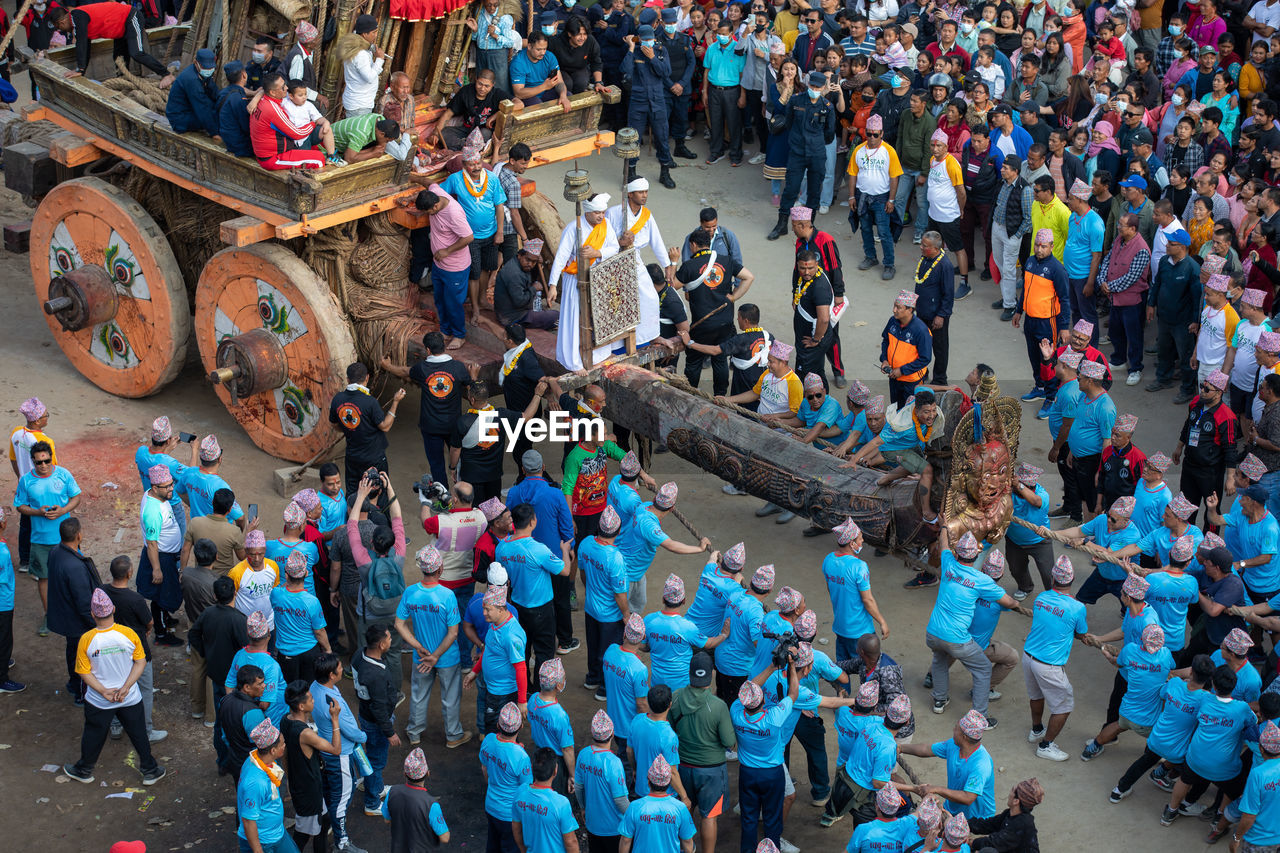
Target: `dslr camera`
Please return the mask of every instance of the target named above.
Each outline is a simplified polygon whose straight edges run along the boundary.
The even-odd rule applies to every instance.
[[[449,509],[451,502],[451,498],[448,488],[442,483],[433,480],[430,474],[424,474],[420,479],[412,484],[411,488],[419,497],[420,502],[430,505],[436,512],[443,512]]]
[[[762,633],[763,637],[776,642],[772,657],[773,665],[780,670],[786,670],[798,649],[799,639],[793,630],[782,633],[771,633],[766,631]]]

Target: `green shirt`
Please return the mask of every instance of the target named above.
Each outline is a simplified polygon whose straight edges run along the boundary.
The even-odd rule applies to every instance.
[[[340,157],[344,156],[347,150],[361,151],[375,142],[375,125],[384,118],[375,112],[366,115],[343,119],[333,123],[332,127],[335,141],[335,153]]]
[[[579,443],[571,449],[565,461],[562,489],[569,498],[572,515],[594,515],[602,512],[607,501],[608,474],[607,459],[621,460],[626,453],[612,441],[606,441],[595,450],[589,450]]]
[[[736,747],[736,735],[727,704],[710,689],[687,686],[676,690],[667,718],[679,736],[681,764],[709,767],[725,764],[725,751]]]

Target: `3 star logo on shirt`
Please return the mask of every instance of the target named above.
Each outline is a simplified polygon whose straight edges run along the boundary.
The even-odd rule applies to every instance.
[[[438,399],[445,399],[454,391],[454,378],[447,372],[439,371],[430,375],[427,379],[425,384],[428,391],[432,396]]]
[[[359,407],[352,403],[344,403],[338,407],[337,414],[339,421],[346,429],[353,430],[359,427],[362,421],[362,417]]]

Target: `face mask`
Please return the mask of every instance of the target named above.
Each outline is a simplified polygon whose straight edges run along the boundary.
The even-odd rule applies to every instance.
[[[577,0],[562,0],[564,8],[573,8],[576,4]]]
[[[760,23],[755,24],[755,32],[759,33],[764,31],[766,28],[766,24]]]
[[[664,31],[669,35],[674,35],[677,30],[677,24],[664,24]]]
[[[543,26],[541,29],[542,33],[549,36],[554,34],[557,28],[553,25],[551,26]]]
[[[32,5],[37,11],[42,12],[47,8],[47,3],[36,3]]]
[[[893,88],[897,88],[903,85],[903,78],[896,74],[890,79],[890,86]]]
[[[969,23],[962,23],[960,28],[963,33],[967,35],[971,33],[974,29],[974,25]]]
[[[260,63],[265,60],[265,54],[261,52],[254,51],[251,55],[254,62]]]
[[[821,90],[810,88],[807,90],[808,94],[811,101],[817,101],[821,95]]]
[[[1094,103],[1100,106],[1105,104],[1108,100],[1108,96],[1104,93],[1098,93],[1094,95]]]
[[[1228,180],[1231,185],[1236,185],[1240,183],[1240,178],[1236,175],[1233,174],[1228,176]]]
[[[1122,112],[1126,111],[1128,106],[1128,102],[1123,100],[1117,100],[1116,105],[1117,111]]]
[[[1180,94],[1174,93],[1171,98],[1171,101],[1174,106],[1181,106],[1184,102],[1184,97]]]
[[[206,79],[212,76],[215,70],[211,69],[204,69],[200,68],[202,69],[198,69],[199,76]]]
[[[1167,29],[1170,36],[1175,38],[1181,35],[1182,31],[1182,27],[1175,25],[1170,25]]]
[[[717,35],[717,40],[720,45],[725,46],[729,44],[731,40],[731,35],[722,34]]]
[[[640,42],[642,47],[652,48],[656,45],[656,40],[648,39],[650,40],[643,40]]]

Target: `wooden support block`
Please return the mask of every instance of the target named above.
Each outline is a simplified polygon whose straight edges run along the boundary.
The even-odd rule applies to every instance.
[[[397,206],[388,212],[388,217],[390,221],[408,230],[414,230],[429,226],[429,219],[428,215],[413,208]]]
[[[56,136],[51,140],[49,150],[50,156],[58,163],[70,168],[95,162],[108,154],[91,142],[73,133],[64,133]]]
[[[56,164],[50,156],[47,146],[32,142],[22,142],[6,147],[3,152],[3,163],[6,187],[19,194],[36,198],[41,198],[49,192],[56,182]]]
[[[23,222],[4,225],[4,246],[7,251],[15,253],[25,253],[29,252],[31,220]]]
[[[275,226],[252,216],[245,215],[221,222],[219,228],[219,235],[222,242],[230,246],[241,247],[269,240],[275,236]]]

